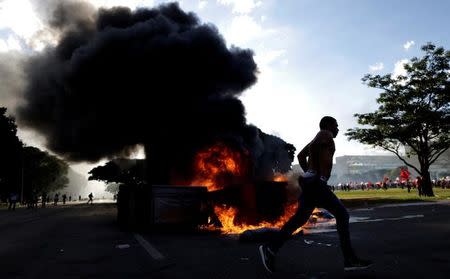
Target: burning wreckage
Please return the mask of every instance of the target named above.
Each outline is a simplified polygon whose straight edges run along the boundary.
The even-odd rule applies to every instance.
[[[96,162],[104,158],[128,157],[138,146],[145,147],[146,183],[138,185],[123,185],[120,190],[118,216],[121,224],[130,227],[177,223],[192,226],[212,223],[221,227],[224,232],[237,232],[266,225],[277,226],[291,213],[295,205],[287,205],[286,191],[288,184],[285,179],[278,180],[276,173],[285,173],[290,170],[296,148],[278,137],[266,134],[254,126],[247,124],[244,107],[238,96],[257,82],[258,69],[252,51],[234,46],[229,47],[214,25],[202,23],[195,14],[181,10],[177,3],[164,4],[151,9],[141,8],[133,11],[123,7],[97,9],[87,2],[70,0],[46,2],[50,17],[46,19],[48,29],[57,42],[26,60],[24,71],[27,81],[23,95],[23,101],[16,113],[19,126],[33,129],[45,136],[48,149],[72,162]]]
[[[163,185],[143,183],[139,185],[124,184],[120,190],[118,203],[119,207],[119,222],[126,227],[141,226],[171,226],[193,228],[200,226],[204,229],[219,229],[223,232],[230,233],[238,233],[250,228],[258,228],[265,225],[276,226],[281,224],[295,210],[295,206],[288,207],[287,190],[288,182],[286,177],[280,174],[264,180],[258,180],[250,175],[252,165],[248,157],[248,152],[241,153],[233,150],[221,142],[194,155],[193,168],[193,177],[186,182],[175,176],[167,183]],[[148,165],[152,159],[139,162]],[[148,176],[151,176],[152,169],[147,168]],[[139,215],[129,218],[136,213]],[[141,221],[136,222],[136,218]]]
[[[248,175],[252,173],[248,168],[252,166],[246,156],[248,152],[240,153],[221,143],[198,153],[194,158],[193,167],[193,177],[187,181],[183,181],[175,176],[167,185],[150,185],[141,179],[149,175],[146,165],[150,160],[114,160],[106,165],[113,164],[119,170],[115,173],[125,174],[130,179],[121,186],[118,204],[118,217],[119,223],[123,228],[139,230],[158,229],[197,229],[218,231],[232,234],[241,233],[241,241],[255,241],[271,237],[286,220],[296,212],[298,188],[293,181],[297,177],[279,174],[273,175],[270,180],[255,180]],[[318,221],[328,221],[331,216],[327,216],[325,212],[315,210],[308,224],[302,229],[307,231]],[[97,168],[90,172],[93,177],[98,177],[105,165]],[[263,138],[269,135],[262,135]]]

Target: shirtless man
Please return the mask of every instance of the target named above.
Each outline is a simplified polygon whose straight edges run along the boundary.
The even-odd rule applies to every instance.
[[[272,242],[259,246],[259,251],[265,268],[272,273],[275,269],[274,261],[275,255],[281,247],[290,237],[294,231],[305,224],[308,220],[315,207],[321,207],[333,214],[336,219],[337,229],[339,235],[341,248],[344,258],[344,271],[368,268],[372,264],[370,261],[359,259],[355,254],[351,245],[349,230],[349,215],[346,209],[341,202],[331,190],[327,183],[331,173],[335,148],[334,139],[339,132],[337,121],[333,117],[325,116],[320,121],[320,130],[312,141],[301,150],[297,157],[301,167],[306,173],[298,179],[302,187],[302,192],[299,198],[299,203],[297,211],[284,225],[277,236]]]

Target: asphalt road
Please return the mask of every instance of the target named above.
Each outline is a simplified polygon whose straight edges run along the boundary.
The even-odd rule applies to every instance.
[[[277,272],[271,275],[266,272],[260,261],[256,242],[242,242],[237,235],[224,235],[208,232],[174,232],[140,233],[122,232],[117,228],[115,220],[116,209],[114,204],[83,204],[60,206],[34,210],[20,209],[13,212],[0,209],[0,278],[218,278],[450,278],[450,201],[445,202],[422,205],[364,208],[350,211],[351,221],[350,229],[355,250],[362,257],[372,259],[376,264],[368,270],[355,272],[344,272],[337,236],[333,225],[320,227],[323,232],[294,237],[280,251],[277,257]]]

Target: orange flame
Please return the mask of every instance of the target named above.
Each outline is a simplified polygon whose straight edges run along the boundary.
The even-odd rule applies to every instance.
[[[226,234],[239,234],[247,230],[252,230],[262,228],[281,228],[295,213],[297,209],[298,205],[296,202],[285,207],[285,211],[283,215],[277,220],[273,222],[268,222],[264,221],[256,225],[234,224],[234,221],[237,211],[238,210],[232,207],[222,206],[215,206],[214,209],[215,213],[223,226],[220,229],[221,233]],[[315,224],[315,219],[312,224],[308,223],[301,227],[297,229],[294,233],[295,234],[302,230],[307,233],[306,226]],[[212,227],[207,227],[207,229],[214,230],[216,229]],[[312,213],[319,212],[317,208]]]
[[[285,214],[276,221],[272,223],[268,222],[262,222],[257,225],[235,224],[234,221],[237,211],[238,210],[232,207],[222,206],[215,206],[214,209],[215,213],[223,226],[220,229],[222,233],[227,234],[238,234],[250,229],[257,229],[262,227],[277,228],[281,227],[295,211],[297,206],[295,203],[295,209],[290,209],[294,206],[286,207]],[[209,228],[213,230],[216,228]]]
[[[274,176],[273,181],[280,182],[288,182],[288,178],[284,175],[280,173],[275,173]]]
[[[242,177],[247,172],[246,167],[247,167],[245,153],[241,153],[233,150],[221,142],[198,153],[194,159],[194,170],[195,176],[190,185],[195,186],[201,185],[207,187],[208,191],[213,191],[220,190],[224,187],[232,184]],[[238,234],[250,229],[256,229],[264,227],[269,228],[281,228],[297,210],[298,204],[294,203],[289,205],[285,206],[283,215],[274,222],[269,222],[265,221],[256,225],[238,224],[235,220],[237,213],[237,209],[230,206],[222,205],[218,205],[214,206],[214,211],[222,226],[219,231],[224,234]],[[273,177],[273,181],[282,182],[287,182],[288,178],[284,175],[280,173],[275,173]],[[204,229],[216,230],[218,229],[212,226],[208,226]],[[293,233],[296,233],[305,228],[300,228]]]
[[[197,185],[206,186],[209,192],[222,189],[225,185],[222,185],[227,182],[231,184],[231,180],[225,182],[225,178],[229,180],[240,176],[245,172],[244,167],[244,159],[241,153],[234,151],[223,143],[219,143],[197,154],[194,160],[195,176],[190,185]]]

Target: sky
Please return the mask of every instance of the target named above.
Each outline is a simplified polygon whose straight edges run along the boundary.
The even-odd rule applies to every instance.
[[[373,111],[378,107],[376,101],[379,91],[362,84],[361,79],[367,73],[376,74],[401,73],[403,64],[415,56],[421,56],[420,46],[430,42],[448,49],[450,44],[447,28],[450,24],[450,1],[442,0],[425,1],[409,0],[368,0],[364,1],[336,0],[184,0],[179,2],[182,9],[196,13],[202,22],[215,25],[224,37],[228,45],[253,49],[259,70],[258,82],[242,94],[241,98],[246,108],[248,123],[254,124],[267,133],[276,135],[295,146],[298,151],[311,140],[318,130],[318,123],[323,115],[332,115],[338,120],[340,132],[335,141],[337,150],[334,156],[384,154],[381,150],[352,141],[348,141],[344,134],[347,129],[357,127],[357,122],[353,114]],[[13,95],[23,89],[9,81],[14,78],[21,77],[20,66],[21,57],[40,51],[48,44],[55,44],[57,39],[49,33],[42,18],[45,14],[39,0],[0,0],[0,54],[11,59],[0,59],[0,81],[3,85],[0,95],[0,105],[8,107],[12,113],[19,100]],[[97,7],[127,6],[133,9],[139,7],[152,7],[161,3],[174,1],[140,0],[89,0]],[[44,139],[30,131],[24,131],[19,126],[19,134],[26,144],[41,146]],[[80,171],[90,170],[91,166],[80,164],[76,166]]]

